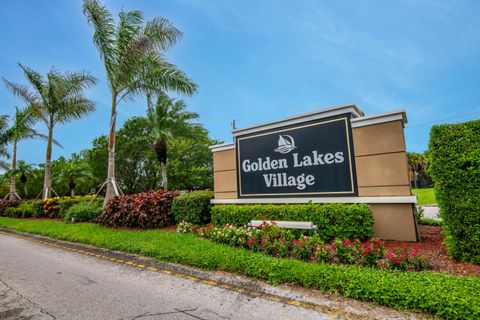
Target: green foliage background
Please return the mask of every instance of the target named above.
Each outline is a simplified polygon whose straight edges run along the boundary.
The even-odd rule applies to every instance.
[[[480,263],[480,120],[457,124],[438,125],[431,128],[429,150],[431,166],[430,171],[435,183],[435,191],[444,224],[444,230],[449,253],[453,258],[462,261],[470,261],[474,263]]]

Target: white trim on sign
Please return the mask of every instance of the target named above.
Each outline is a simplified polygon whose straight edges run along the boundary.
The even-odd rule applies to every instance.
[[[380,114],[362,117],[360,118],[351,118],[351,124],[352,128],[360,127],[365,126],[400,120],[404,126],[407,122],[406,111],[402,109],[401,110],[397,110]]]
[[[225,144],[220,144],[211,146],[209,147],[212,152],[224,151],[226,150],[235,149],[235,144],[233,143],[223,143]]]
[[[417,202],[417,197],[413,195],[414,196],[401,196],[369,197],[341,197],[295,198],[252,198],[230,199],[212,199],[211,204],[294,204],[317,203],[355,203],[378,204],[413,204]]]
[[[240,129],[233,130],[232,133],[234,137],[241,135],[249,134],[261,131],[273,129],[280,127],[293,125],[306,122],[330,117],[348,113],[352,114],[352,119],[361,117],[365,114],[354,104],[345,104],[347,105],[342,105],[323,109],[295,116],[272,122],[265,123],[252,126]]]

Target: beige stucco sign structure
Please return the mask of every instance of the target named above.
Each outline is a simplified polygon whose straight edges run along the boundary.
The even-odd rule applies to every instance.
[[[411,193],[404,135],[404,126],[407,120],[405,110],[399,110],[376,115],[366,116],[354,103],[320,110],[264,124],[233,130],[234,143],[212,146],[214,171],[214,205],[229,204],[251,204],[266,203],[270,204],[317,203],[365,203],[371,206],[374,219],[374,236],[384,239],[418,241],[418,231],[413,210],[417,198]]]

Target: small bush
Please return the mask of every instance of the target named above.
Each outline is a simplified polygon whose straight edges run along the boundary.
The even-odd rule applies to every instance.
[[[102,200],[95,200],[91,202],[82,202],[75,204],[68,208],[63,219],[67,222],[86,222],[84,221],[92,222],[100,216],[102,212]]]
[[[34,215],[33,216],[37,218],[41,218],[45,217],[44,208],[44,204],[43,200],[37,200],[33,202]]]
[[[469,261],[480,265],[480,120],[457,124],[438,125],[431,128],[429,149],[430,159],[430,171],[435,184],[435,191],[440,210],[446,236],[446,242],[449,253],[454,259],[461,261]]]
[[[219,225],[230,224],[237,226],[246,225],[251,220],[259,220],[265,217],[269,220],[282,221],[311,221],[319,227],[317,233],[322,241],[330,241],[335,238],[346,239],[360,239],[365,240],[371,237],[373,230],[373,217],[369,206],[365,204],[305,204],[303,205],[217,205],[212,207],[212,223]]]
[[[94,199],[98,198],[94,195],[87,195],[85,196],[63,197],[55,197],[46,199],[42,202],[43,208],[43,216],[50,218],[64,218],[67,211],[70,207],[76,204],[81,203],[87,203]]]
[[[0,216],[4,215],[5,208],[6,209],[10,207],[15,207],[19,205],[20,201],[16,200],[10,201],[12,200],[0,200]]]
[[[102,214],[98,217],[96,221],[103,225],[115,227],[128,227],[155,228],[173,224],[174,220],[171,211],[172,202],[174,197],[179,195],[179,191],[158,190],[156,191],[149,191],[144,193],[122,196],[118,196],[109,201],[106,208]]]
[[[177,223],[184,221],[197,225],[205,224],[210,222],[211,218],[211,206],[210,201],[213,197],[214,194],[213,191],[194,191],[182,195],[178,197],[174,198],[172,206],[172,213]]]
[[[29,218],[33,216],[34,216],[34,207],[33,202],[29,201],[22,201],[18,206],[14,207],[9,207],[5,209],[4,214],[4,215],[8,217],[21,218]]]

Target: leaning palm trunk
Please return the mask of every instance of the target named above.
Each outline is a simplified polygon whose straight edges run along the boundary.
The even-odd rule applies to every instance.
[[[52,162],[51,164],[52,149],[53,133],[53,129],[54,128],[50,127],[48,133],[48,137],[46,154],[46,158],[44,170],[44,176],[43,197],[42,195],[43,200],[47,200],[46,199],[51,197],[51,170]]]
[[[10,185],[9,200],[13,201],[15,200],[19,200],[20,198],[16,192],[16,180],[15,176],[16,162],[16,155],[17,145],[16,140],[13,144],[12,166],[12,173],[10,183]]]

